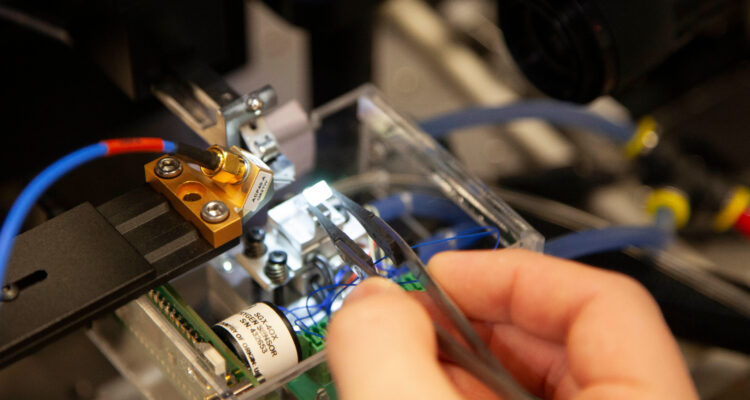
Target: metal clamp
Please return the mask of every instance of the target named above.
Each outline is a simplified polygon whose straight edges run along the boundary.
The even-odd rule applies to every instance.
[[[254,122],[277,104],[277,96],[275,90],[269,85],[247,94],[241,96],[228,86],[221,77],[205,65],[194,63],[177,68],[173,76],[168,77],[158,84],[152,87],[152,92],[164,105],[210,144],[219,144],[227,147],[240,146],[240,130],[242,126]]]

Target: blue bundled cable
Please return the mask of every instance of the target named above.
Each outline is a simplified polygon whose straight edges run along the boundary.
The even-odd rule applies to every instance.
[[[629,247],[650,248],[661,248],[668,244],[672,236],[669,231],[655,227],[611,227],[600,229],[595,229],[568,234],[548,241],[545,247],[545,254],[568,259],[574,259],[589,255],[611,251],[619,251]]]
[[[505,106],[495,107],[484,107],[470,108],[439,116],[421,123],[421,128],[436,139],[442,138],[451,132],[456,130],[478,126],[501,124],[521,119],[530,118],[544,120],[554,125],[579,128],[602,134],[619,143],[626,143],[631,137],[635,129],[633,123],[617,123],[591,112],[580,106],[562,102],[547,100],[527,100]]]

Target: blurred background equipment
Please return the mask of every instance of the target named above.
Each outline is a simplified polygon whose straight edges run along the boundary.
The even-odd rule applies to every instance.
[[[61,1],[0,1],[0,115],[4,122],[0,207],[6,216],[0,235],[0,374],[1,398],[128,399],[237,398],[336,399],[335,385],[324,361],[327,322],[354,286],[373,273],[394,280],[406,290],[431,290],[415,266],[444,250],[522,247],[625,273],[639,280],[654,295],[682,349],[702,398],[716,400],[745,398],[750,385],[750,279],[750,171],[748,121],[750,102],[750,3],[746,0],[563,0],[383,0]],[[382,229],[361,221],[345,198],[360,204],[399,237],[415,257],[407,262],[377,240]],[[261,356],[275,352],[282,357],[271,363]]]
[[[644,76],[667,61],[675,52],[687,47],[695,47],[700,40],[710,40],[718,43],[734,40],[741,44],[744,33],[744,1],[719,0],[705,1],[681,0],[635,1],[623,2],[614,0],[530,1],[508,0],[498,2],[499,24],[511,53],[526,77],[541,90],[552,97],[578,102],[589,102],[600,96],[626,90]],[[706,68],[718,60],[693,59]]]

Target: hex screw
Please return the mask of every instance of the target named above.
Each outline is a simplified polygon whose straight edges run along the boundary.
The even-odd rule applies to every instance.
[[[229,217],[229,210],[225,203],[216,200],[207,202],[201,209],[201,216],[204,221],[214,224],[222,222]]]
[[[276,250],[269,253],[267,262],[264,268],[265,275],[275,284],[280,285],[286,282],[289,277],[289,270],[287,266],[287,255],[285,251]]]
[[[262,228],[254,227],[245,233],[246,246],[244,251],[245,255],[251,258],[258,258],[265,254],[267,250],[267,246],[265,244],[266,232]]]
[[[181,174],[183,169],[182,164],[177,158],[168,156],[160,159],[157,163],[154,169],[155,174],[160,177],[165,179],[169,179],[177,177]]]

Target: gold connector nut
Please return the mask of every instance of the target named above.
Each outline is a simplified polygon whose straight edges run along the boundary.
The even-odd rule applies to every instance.
[[[165,195],[177,212],[197,227],[202,236],[214,247],[218,247],[242,235],[242,218],[235,210],[227,196],[213,181],[195,169],[188,167],[184,161],[181,173],[173,177],[163,178],[155,174],[155,167],[161,158],[175,156],[164,156],[145,165],[145,171],[146,181],[157,191]],[[204,205],[212,201],[222,201],[228,206],[228,217],[223,221],[216,223],[205,222],[201,216],[201,211]]]
[[[220,166],[214,170],[210,170],[201,166],[202,172],[213,180],[220,183],[227,184],[234,184],[243,181],[246,177],[248,166],[244,158],[236,152],[232,151],[228,151],[217,145],[213,145],[206,150],[216,153],[220,158]]]
[[[246,162],[247,171],[244,180],[233,184],[217,182],[217,186],[224,191],[227,198],[236,208],[235,210],[244,216],[252,215],[263,203],[269,191],[272,187],[273,179],[273,172],[268,165],[258,158],[248,152],[237,147],[233,146],[228,152],[232,154],[239,154]]]

